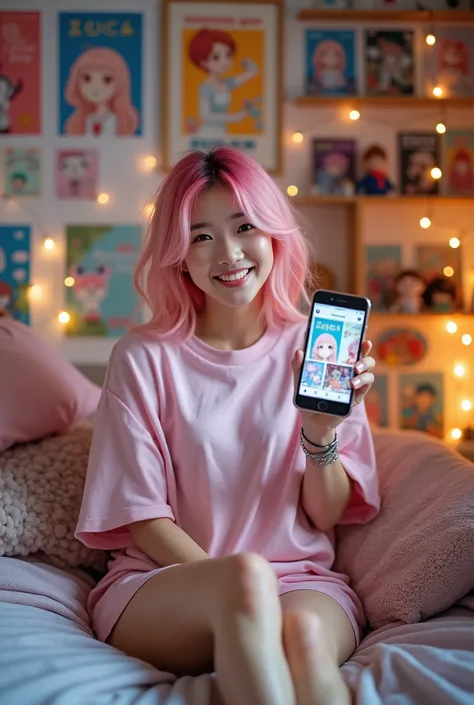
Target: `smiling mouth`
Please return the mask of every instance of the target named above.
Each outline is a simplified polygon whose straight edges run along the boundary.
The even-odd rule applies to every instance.
[[[241,269],[237,271],[232,273],[228,273],[220,275],[213,277],[215,279],[226,283],[239,281],[245,278],[255,267],[251,267],[249,268]]]

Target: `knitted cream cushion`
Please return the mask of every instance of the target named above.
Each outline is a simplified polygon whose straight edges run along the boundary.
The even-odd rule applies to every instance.
[[[37,442],[14,446],[0,454],[0,556],[23,556],[40,552],[59,566],[80,566],[105,571],[107,556],[105,552],[87,548],[74,537],[83,489],[92,434],[92,424],[84,422],[71,428],[63,434],[46,438]]]

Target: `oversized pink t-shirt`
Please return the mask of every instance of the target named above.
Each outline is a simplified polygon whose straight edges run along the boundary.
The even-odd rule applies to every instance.
[[[278,577],[300,574],[329,575],[334,559],[333,535],[316,530],[301,507],[300,494],[306,459],[299,445],[300,416],[293,404],[293,379],[290,360],[304,342],[304,325],[297,324],[276,330],[268,330],[256,344],[243,350],[225,351],[212,348],[195,337],[180,344],[160,342],[139,331],[129,333],[116,344],[112,354],[96,419],[81,511],[76,536],[88,546],[115,551],[111,570],[92,601],[94,605],[116,576],[130,570],[143,570],[145,556],[135,547],[127,526],[130,522],[167,516],[191,536],[212,558],[251,550],[260,554],[272,563]],[[339,428],[340,456],[345,469],[355,483],[352,496],[341,523],[364,523],[377,515],[379,500],[373,445],[364,405],[358,405]]]

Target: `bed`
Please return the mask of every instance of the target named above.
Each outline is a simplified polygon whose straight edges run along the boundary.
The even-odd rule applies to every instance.
[[[373,429],[383,507],[380,517],[367,526],[345,527],[338,532],[338,569],[348,574],[366,609],[370,627],[358,650],[342,669],[356,705],[474,705],[474,465],[439,442],[418,433]],[[0,705],[219,705],[212,676],[175,678],[94,639],[86,609],[87,596],[94,583],[100,561],[81,551],[73,535],[92,429],[91,422],[71,425],[60,433],[25,444],[18,444],[0,453],[0,645]],[[60,477],[67,488],[71,510],[54,491],[38,493],[47,477]],[[101,368],[81,370],[100,383]]]

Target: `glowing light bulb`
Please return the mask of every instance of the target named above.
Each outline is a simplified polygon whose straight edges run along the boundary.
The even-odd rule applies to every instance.
[[[42,293],[42,288],[40,285],[36,284],[35,285],[31,285],[28,289],[27,293],[27,297],[29,301],[36,301],[41,299]]]
[[[432,90],[432,92],[433,96],[438,97],[436,98],[442,97],[443,93],[443,88],[442,90],[441,86],[435,85]]]
[[[142,161],[143,166],[144,170],[149,171],[153,170],[157,165],[157,161],[156,157],[152,155],[147,155],[149,156],[144,157]]]
[[[70,276],[67,276],[64,281],[64,285],[67,287],[72,287],[75,285],[75,281],[74,277]]]
[[[471,401],[467,400],[463,400],[461,404],[461,407],[463,411],[469,411],[472,409],[472,405]]]
[[[458,377],[460,377],[464,376],[465,372],[465,369],[463,365],[461,364],[459,364],[455,365],[453,372]]]
[[[446,331],[452,334],[456,333],[457,329],[457,324],[453,321],[449,321],[446,325]]]
[[[150,218],[153,214],[155,207],[154,203],[149,203],[145,205],[144,210],[146,217]]]
[[[420,219],[420,224],[421,228],[426,229],[430,227],[431,226],[431,222],[430,218],[425,216]]]
[[[454,269],[450,266],[445,266],[443,270],[444,275],[449,278],[453,276],[454,274]]]
[[[436,125],[436,130],[439,134],[443,134],[446,133],[446,127],[444,123],[440,122]]]
[[[454,440],[458,440],[462,437],[462,433],[461,429],[457,428],[455,428],[451,430],[451,436]]]
[[[99,205],[104,205],[108,203],[110,199],[110,198],[109,194],[108,194],[104,192],[98,194],[97,199],[97,203],[101,204]]]
[[[462,343],[466,346],[470,345],[472,342],[472,336],[469,334],[464,334],[461,339]]]
[[[293,185],[289,185],[287,188],[287,194],[291,197],[293,197],[297,195],[298,194],[298,190],[297,186]]]
[[[426,44],[429,46],[434,46],[436,42],[436,38],[434,34],[430,33],[425,37]]]
[[[60,323],[64,325],[68,323],[70,320],[70,314],[66,311],[61,311],[58,315],[58,319]]]
[[[301,132],[297,131],[298,132],[293,133],[292,138],[293,142],[298,144],[303,142],[304,138],[304,136]]]
[[[449,241],[449,246],[454,249],[458,248],[460,245],[460,239],[456,237],[452,237]]]
[[[439,167],[435,167],[431,169],[431,174],[432,178],[436,180],[440,179],[442,175],[442,171],[441,170]]]
[[[358,110],[354,109],[349,112],[349,117],[352,121],[356,121],[360,119],[360,113]]]
[[[43,243],[44,249],[49,250],[49,251],[54,249],[55,247],[55,243],[53,239],[51,238],[46,238]]]

